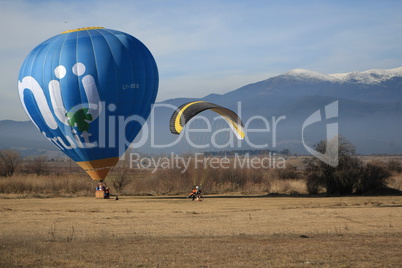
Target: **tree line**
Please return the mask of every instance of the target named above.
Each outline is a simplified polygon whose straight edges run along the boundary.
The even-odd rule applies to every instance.
[[[13,176],[18,167],[20,167],[23,162],[24,164],[22,170],[25,173],[40,175],[45,175],[49,174],[49,171],[47,163],[47,156],[41,155],[29,158],[22,158],[19,152],[14,150],[7,149],[5,150],[0,150],[0,177],[9,177]]]
[[[402,172],[402,164],[399,160],[363,162],[357,155],[355,147],[343,137],[336,137],[338,162],[336,166],[332,166],[315,157],[306,157],[296,166],[288,163],[285,168],[269,169],[260,168],[256,169],[239,168],[219,169],[197,169],[192,167],[185,171],[176,169],[160,170],[154,173],[130,168],[127,162],[121,161],[110,173],[107,179],[112,185],[116,191],[129,194],[141,188],[143,193],[156,189],[155,185],[159,185],[161,189],[155,192],[166,194],[182,192],[190,184],[202,181],[205,187],[209,188],[210,192],[231,191],[250,193],[252,188],[261,191],[272,192],[273,181],[297,181],[306,186],[304,193],[314,195],[318,194],[337,195],[364,194],[378,194],[387,193],[389,181],[393,175]],[[12,177],[18,168],[18,173],[33,174],[40,176],[48,175],[52,177],[56,175],[49,166],[45,156],[38,156],[23,159],[18,152],[11,150],[1,150],[0,155],[0,177]],[[322,140],[315,145],[314,149],[321,154],[325,154],[328,143],[333,141]]]

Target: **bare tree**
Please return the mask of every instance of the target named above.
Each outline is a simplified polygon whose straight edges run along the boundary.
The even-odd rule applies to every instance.
[[[0,176],[7,177],[12,176],[16,168],[20,162],[20,155],[17,151],[9,150],[4,150],[0,151]]]
[[[117,192],[121,193],[124,187],[131,182],[131,170],[132,172],[129,162],[130,157],[129,155],[129,151],[127,151],[124,156],[124,160],[120,160],[118,164],[113,168],[112,172],[113,173],[109,176],[114,188]]]
[[[310,194],[316,194],[320,187],[324,187],[329,195],[345,195],[354,193],[359,194],[373,194],[379,191],[387,188],[387,182],[391,174],[383,163],[369,163],[365,164],[358,158],[354,156],[355,148],[351,143],[340,137],[338,141],[338,165],[334,167],[316,158],[310,158],[305,161],[307,176],[307,188]],[[315,150],[321,153],[325,153],[326,141],[322,141],[315,146]]]
[[[47,157],[44,155],[38,155],[40,156],[36,156],[31,159],[25,165],[25,171],[28,173],[32,173],[38,175],[38,176],[43,175],[47,175],[49,172],[49,170],[47,162]]]
[[[315,194],[320,187],[324,187],[326,190],[328,195],[336,194],[337,195],[351,194],[355,188],[362,170],[362,162],[357,158],[353,156],[355,153],[355,147],[343,137],[337,137],[337,158],[338,165],[335,167],[328,164],[315,157],[310,158],[305,161],[307,177],[307,187],[310,194]],[[324,140],[315,145],[315,150],[323,154],[326,153],[327,143],[331,141]]]

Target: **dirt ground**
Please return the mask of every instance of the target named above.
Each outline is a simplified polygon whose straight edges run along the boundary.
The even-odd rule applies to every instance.
[[[208,196],[201,202],[192,201],[183,197],[120,197],[119,201],[90,198],[68,198],[20,199],[9,195],[0,197],[0,267],[317,267],[402,267],[402,196],[378,197],[340,197],[332,198],[233,196]]]

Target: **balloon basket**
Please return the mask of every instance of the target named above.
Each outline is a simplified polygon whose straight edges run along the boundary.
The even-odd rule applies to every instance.
[[[95,195],[96,198],[102,198],[103,200],[104,196],[104,191],[102,190],[96,190]]]

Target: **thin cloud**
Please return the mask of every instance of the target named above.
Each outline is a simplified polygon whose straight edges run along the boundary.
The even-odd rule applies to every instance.
[[[61,1],[0,1],[1,9],[0,23],[5,26],[0,29],[3,42],[0,43],[1,71],[0,89],[1,99],[4,105],[0,105],[0,119],[27,120],[19,101],[16,87],[18,72],[23,60],[34,47],[45,40],[66,30],[90,26],[101,26],[126,32],[138,38],[151,50],[158,64],[160,76],[158,101],[178,97],[200,97],[213,93],[223,93],[260,80],[298,68],[310,69],[324,73],[359,71],[375,68],[393,68],[401,66],[402,58],[402,18],[400,14],[402,3],[395,1],[270,1],[227,1],[223,0],[191,1],[128,1],[85,0]]]

